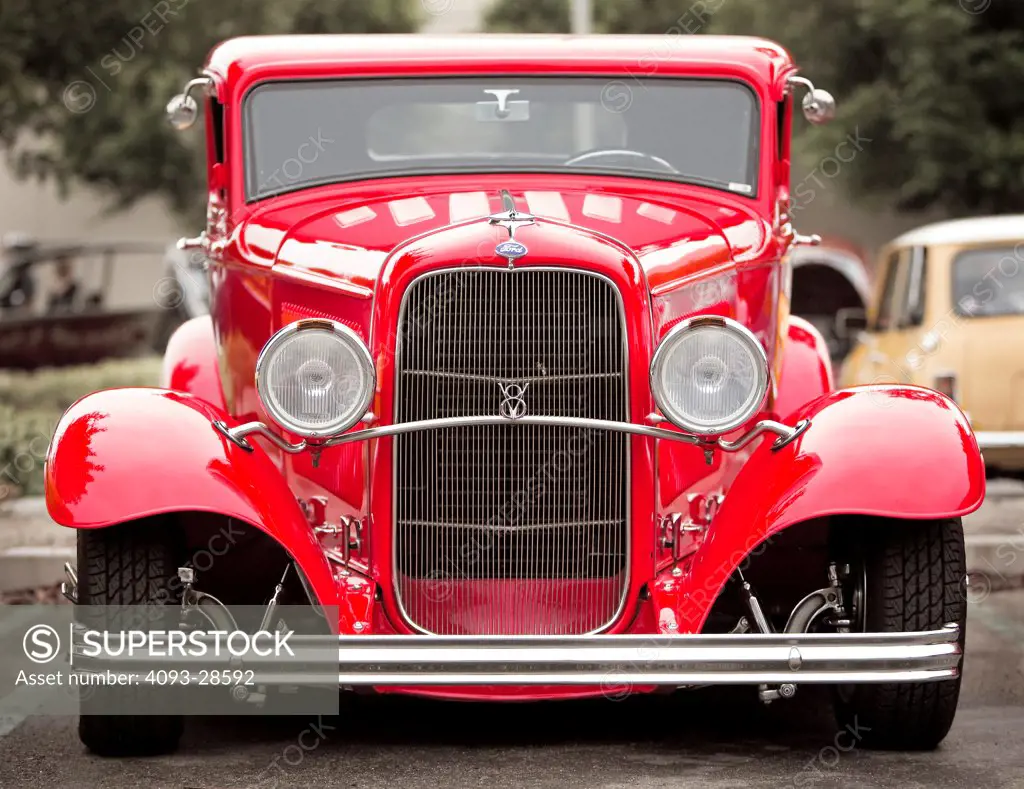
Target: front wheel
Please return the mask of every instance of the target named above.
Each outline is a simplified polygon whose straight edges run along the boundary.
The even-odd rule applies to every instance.
[[[177,549],[169,523],[157,518],[95,530],[82,530],[78,535],[79,602],[81,606],[77,614],[80,620],[107,629],[130,623],[118,620],[122,612],[138,612],[140,606],[160,606],[153,615],[169,622],[174,612]],[[102,756],[154,755],[174,751],[184,730],[181,715],[140,715],[137,710],[158,708],[160,689],[143,686],[99,686],[82,698],[78,735],[90,751]]]
[[[966,622],[965,551],[961,519],[955,518],[935,521],[904,521],[875,519],[841,524],[834,554],[837,561],[851,566],[844,585],[844,598],[852,614],[855,629],[871,632],[903,632],[941,629],[947,622],[960,625],[960,644],[963,648]],[[838,725],[852,732],[862,746],[881,749],[932,750],[946,737],[955,716],[962,678],[958,678],[936,682],[899,683],[841,686],[835,690],[834,704]]]

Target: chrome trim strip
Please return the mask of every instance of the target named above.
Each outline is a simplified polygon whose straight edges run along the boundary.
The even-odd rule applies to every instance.
[[[1024,431],[982,431],[974,433],[980,449],[1024,449]]]
[[[810,425],[810,420],[800,420],[793,428],[771,420],[764,420],[757,423],[752,429],[735,441],[731,442],[719,439],[717,443],[718,448],[728,452],[738,451],[760,436],[766,433],[771,433],[778,436],[772,446],[773,450],[780,449],[802,434]]]
[[[622,330],[621,346],[624,362],[622,373],[625,414],[631,414],[630,386],[632,363],[629,347],[625,307],[622,293],[614,281],[606,275],[568,266],[531,266],[519,269],[503,269],[492,266],[469,266],[434,270],[424,274],[410,282],[403,293],[399,309],[393,371],[400,369],[404,319],[410,292],[423,279],[459,272],[501,272],[511,275],[525,271],[573,272],[605,281],[615,298]],[[660,429],[602,420],[554,417],[527,416],[512,420],[502,417],[462,417],[393,424],[371,429],[383,432],[376,435],[350,439],[348,434],[328,440],[327,446],[333,446],[351,441],[446,427],[507,424],[513,421],[518,425],[565,426],[633,433],[628,427],[646,431],[656,431]],[[633,580],[631,573],[633,551],[632,508],[632,442],[628,442],[624,454],[626,482],[624,583],[618,607],[607,623],[584,635],[594,635],[612,627],[625,613]],[[393,572],[392,590],[401,615],[408,626],[422,634],[433,635],[412,621],[402,602],[397,573]],[[392,497],[392,515],[398,511],[397,488],[397,453],[393,451],[391,475]],[[396,371],[393,380],[393,403],[401,403],[399,377]],[[391,568],[397,568],[398,541],[392,532]],[[668,439],[673,432],[665,430],[656,433],[644,432],[638,434]],[[514,216],[514,201],[509,194],[507,202],[503,193],[503,200]],[[700,441],[694,435],[676,439],[672,439],[693,443]],[[510,228],[510,239],[514,231]]]
[[[620,378],[625,376],[621,373],[585,373],[583,374],[543,376],[528,376],[516,377],[516,383],[553,382],[580,380],[588,380]],[[480,381],[494,383],[506,383],[507,379],[497,376],[476,375],[425,370],[407,369],[401,372],[406,375],[432,376],[451,379]]]
[[[406,520],[407,524],[441,529],[450,528],[454,529],[459,528],[485,530],[495,532],[507,531],[520,533],[538,530],[543,530],[573,528],[581,526],[590,526],[613,525],[619,521],[615,520],[587,520],[556,522],[552,523],[548,522],[526,526],[504,526],[488,524],[478,524],[466,523],[452,524],[440,521],[414,520]]]
[[[306,671],[280,667],[278,658],[247,658],[241,667],[253,670],[260,684],[321,684],[337,670],[340,685],[621,685],[625,683],[668,685],[751,684],[797,682],[804,684],[928,682],[957,678],[962,657],[958,626],[952,623],[939,630],[899,633],[728,634],[585,636],[395,636],[391,635],[295,636],[289,640],[295,663],[306,663]],[[152,662],[140,648],[133,658],[85,658],[80,643],[73,644],[77,667],[100,671],[113,664]],[[178,661],[195,670],[197,658],[160,657],[161,669]],[[338,665],[324,658],[323,649],[337,644]],[[227,664],[227,656],[207,662]]]
[[[231,428],[227,427],[225,423],[220,421],[211,422],[215,430],[231,441],[247,451],[253,451],[253,445],[246,439],[250,435],[258,435],[266,439],[283,451],[290,454],[298,454],[310,448],[306,441],[301,441],[295,444],[289,443],[274,432],[265,424],[261,422],[250,422]]]

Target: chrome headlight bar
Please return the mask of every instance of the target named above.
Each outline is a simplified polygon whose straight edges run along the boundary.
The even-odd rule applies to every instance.
[[[253,450],[247,437],[256,435],[267,439],[281,450],[291,454],[320,450],[348,443],[388,437],[419,431],[443,428],[510,424],[546,426],[562,426],[618,432],[686,443],[708,450],[718,449],[729,452],[739,451],[761,435],[770,434],[777,437],[771,449],[778,450],[792,442],[808,428],[811,420],[802,420],[792,427],[773,420],[760,420],[747,432],[734,441],[727,441],[721,438],[713,440],[665,428],[604,420],[566,417],[526,416],[513,420],[499,416],[468,416],[417,421],[359,429],[318,441],[287,442],[261,422],[251,422],[232,427],[223,422],[213,422],[213,428],[244,449]],[[373,419],[368,414],[367,421]]]

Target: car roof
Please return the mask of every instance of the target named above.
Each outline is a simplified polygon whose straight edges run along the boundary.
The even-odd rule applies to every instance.
[[[919,227],[900,236],[891,243],[895,246],[921,246],[1013,242],[1024,241],[1024,214],[1018,214],[961,219],[939,222]]]
[[[226,79],[236,70],[271,66],[335,65],[342,69],[384,61],[405,61],[411,65],[450,64],[454,61],[470,64],[513,61],[538,62],[553,66],[600,62],[614,72],[620,65],[624,73],[644,78],[684,70],[688,64],[734,63],[756,70],[769,83],[793,66],[788,52],[777,43],[757,37],[690,35],[681,27],[677,34],[624,36],[610,35],[581,36],[512,34],[412,35],[290,35],[238,37],[224,41],[210,52],[206,69]]]

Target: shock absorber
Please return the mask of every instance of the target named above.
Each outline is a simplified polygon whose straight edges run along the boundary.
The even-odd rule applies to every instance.
[[[741,570],[736,569],[741,583],[741,592],[754,624],[758,632],[765,634],[773,633],[774,629],[766,616],[754,591],[749,582],[745,579]],[[792,683],[785,683],[776,688],[771,688],[766,684],[759,685],[758,692],[759,699],[766,705],[779,698],[792,698],[796,691],[796,685]]]
[[[741,570],[737,569],[737,573],[741,583],[741,591],[748,609],[758,632],[769,634],[775,631],[764,614],[759,602],[750,584],[745,579]]]

